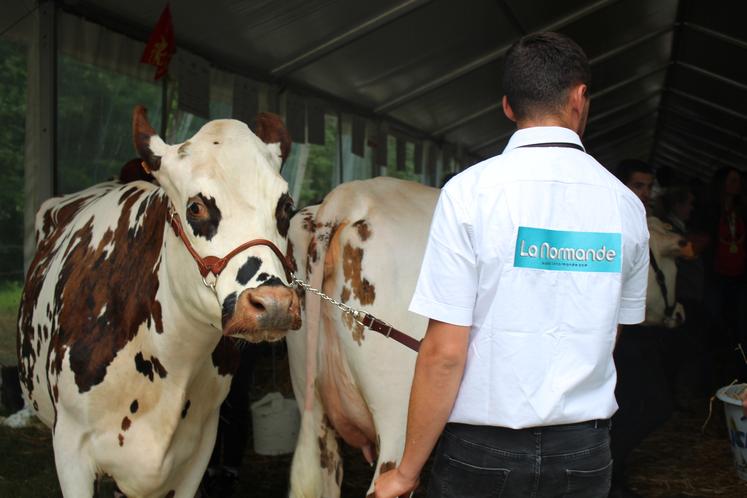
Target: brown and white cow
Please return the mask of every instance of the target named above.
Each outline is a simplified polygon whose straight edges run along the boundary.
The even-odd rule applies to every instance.
[[[302,422],[291,474],[291,497],[339,497],[342,471],[337,435],[351,445],[362,449],[364,455],[375,467],[374,478],[402,458],[408,401],[416,353],[401,344],[362,327],[337,308],[306,293],[303,333],[288,335],[287,340],[294,392],[302,410]],[[437,189],[391,178],[382,177],[369,180],[346,183],[333,190],[320,206],[303,209],[292,219],[289,240],[298,275],[337,300],[368,312],[419,339],[424,335],[428,320],[407,311],[417,278],[438,193]]]
[[[133,497],[194,497],[214,444],[220,405],[225,396],[238,358],[232,336],[252,341],[277,340],[301,325],[298,295],[283,283],[284,267],[269,247],[256,245],[236,254],[214,282],[214,291],[204,285],[197,263],[168,221],[170,205],[182,222],[186,239],[197,255],[222,257],[250,239],[265,238],[285,249],[291,204],[285,180],[280,176],[281,146],[287,151],[288,138],[277,116],[260,115],[258,134],[274,144],[266,144],[239,121],[219,120],[207,123],[195,136],[182,144],[167,145],[152,131],[142,107],[136,107],[133,118],[135,144],[145,164],[159,184],[106,182],[78,193],[45,201],[37,216],[37,249],[27,275],[19,316],[18,354],[23,392],[41,420],[52,428],[55,462],[63,494],[67,497],[91,497],[96,476],[111,475],[125,495]]]

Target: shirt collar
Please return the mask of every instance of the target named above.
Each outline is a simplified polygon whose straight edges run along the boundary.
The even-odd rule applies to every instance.
[[[575,132],[568,128],[555,126],[540,126],[520,129],[514,132],[504,150],[504,154],[518,147],[540,143],[557,142],[564,142],[576,144],[583,147],[580,138]]]

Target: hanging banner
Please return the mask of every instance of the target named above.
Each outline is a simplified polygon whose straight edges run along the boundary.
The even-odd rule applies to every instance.
[[[247,124],[254,131],[256,118],[259,111],[259,89],[254,81],[239,76],[235,76],[234,81],[232,117]]]
[[[419,141],[415,142],[414,157],[414,172],[417,174],[422,174],[423,170],[422,164],[423,160],[423,146],[422,142]]]
[[[427,161],[427,182],[433,185],[438,185],[437,172],[438,157],[440,152],[436,144],[431,143],[428,148]]]
[[[301,98],[291,94],[287,94],[286,99],[286,123],[293,142],[301,144],[306,142],[306,102]]]
[[[325,112],[323,103],[317,100],[308,102],[307,107],[307,116],[308,140],[310,144],[321,145],[325,145]]]
[[[406,167],[406,145],[407,143],[405,139],[401,137],[396,137],[396,167],[398,171],[405,171]]]
[[[365,120],[357,116],[353,116],[352,121],[352,128],[351,132],[352,136],[351,143],[351,152],[360,157],[364,157],[365,153],[364,152],[365,132],[366,124]]]
[[[388,159],[388,138],[387,127],[385,123],[380,123],[377,133],[376,145],[375,164],[378,166],[382,166],[386,167]]]
[[[209,119],[210,86],[210,67],[206,60],[182,51],[178,58],[178,105],[181,110],[191,113],[202,118]]]
[[[176,50],[175,39],[171,14],[169,4],[167,3],[158,20],[151,34],[139,62],[152,65],[156,67],[154,79],[158,80],[167,74],[170,61]]]

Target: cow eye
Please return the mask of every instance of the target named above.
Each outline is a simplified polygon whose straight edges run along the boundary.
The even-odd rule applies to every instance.
[[[195,219],[202,219],[208,216],[208,211],[202,200],[198,197],[193,197],[188,200],[187,207],[187,212],[188,218]]]

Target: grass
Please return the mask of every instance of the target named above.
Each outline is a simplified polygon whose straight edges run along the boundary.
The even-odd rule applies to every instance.
[[[14,281],[0,282],[0,364],[5,365],[14,365],[17,363],[16,356],[16,324],[18,309],[22,288],[22,283]]]

